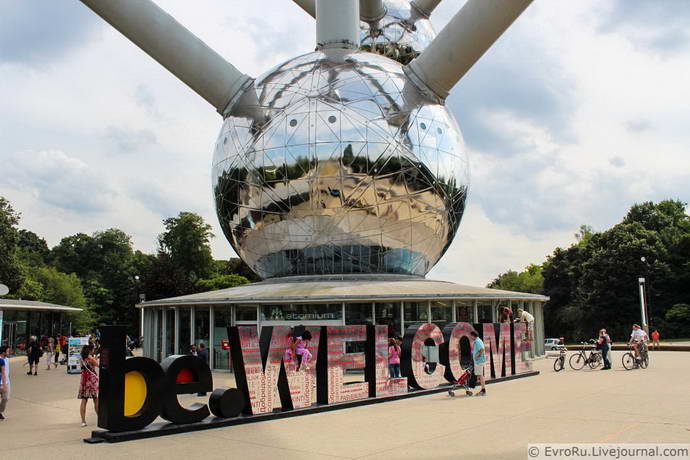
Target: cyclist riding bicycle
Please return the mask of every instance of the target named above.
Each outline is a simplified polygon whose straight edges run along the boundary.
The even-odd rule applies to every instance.
[[[635,358],[638,359],[640,358],[640,350],[641,346],[645,346],[648,341],[647,333],[643,330],[641,328],[638,324],[634,324],[632,332],[630,338],[629,343],[633,348],[635,354]]]

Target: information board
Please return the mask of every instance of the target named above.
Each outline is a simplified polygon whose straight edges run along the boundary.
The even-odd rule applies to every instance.
[[[80,354],[83,346],[88,345],[89,341],[89,337],[70,337],[68,340],[68,350],[67,373],[72,374],[81,373],[81,369],[80,362],[81,358]]]

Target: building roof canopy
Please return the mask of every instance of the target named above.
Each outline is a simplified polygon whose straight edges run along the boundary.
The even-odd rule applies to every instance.
[[[311,303],[374,301],[408,301],[441,299],[516,300],[539,301],[544,302],[550,299],[542,295],[460,285],[451,282],[432,280],[413,276],[376,274],[378,275],[353,275],[307,276],[278,278],[231,288],[165,299],[150,301],[139,305],[144,307],[155,306],[166,306],[226,304]]]

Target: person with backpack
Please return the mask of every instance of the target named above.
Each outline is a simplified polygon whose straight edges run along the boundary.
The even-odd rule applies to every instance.
[[[43,353],[41,348],[37,340],[36,336],[31,336],[28,344],[27,351],[29,370],[26,375],[32,375],[36,376],[40,359]]]

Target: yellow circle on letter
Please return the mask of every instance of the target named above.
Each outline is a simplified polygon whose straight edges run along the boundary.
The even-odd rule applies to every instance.
[[[139,371],[130,371],[125,374],[124,409],[124,415],[129,417],[137,415],[143,407],[147,394],[147,388],[144,376]]]

